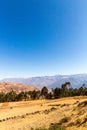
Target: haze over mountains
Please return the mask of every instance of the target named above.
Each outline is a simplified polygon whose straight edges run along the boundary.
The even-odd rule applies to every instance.
[[[82,83],[83,84],[87,85],[87,74],[77,74],[75,75],[62,75],[48,76],[35,77],[27,78],[8,78],[0,80],[0,82],[7,82],[22,83],[23,84],[36,86],[40,87],[47,86],[48,88],[52,88],[59,87],[62,86],[60,85],[66,82],[71,82],[71,86],[75,88],[76,87],[81,87]]]

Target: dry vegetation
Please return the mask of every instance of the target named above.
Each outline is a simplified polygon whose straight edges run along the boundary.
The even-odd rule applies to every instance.
[[[28,91],[38,90],[38,88],[35,88],[37,87],[27,85],[14,83],[8,82],[0,82],[0,92],[3,92],[1,91],[6,92],[11,92],[9,91],[13,90],[18,93],[25,91],[23,92]]]
[[[0,106],[0,130],[29,130],[41,128],[47,128],[51,125],[56,124],[61,126],[66,130],[87,130],[87,97],[83,97],[79,96],[81,97],[72,97],[53,100],[41,100],[29,101],[25,101],[9,103],[1,103]]]

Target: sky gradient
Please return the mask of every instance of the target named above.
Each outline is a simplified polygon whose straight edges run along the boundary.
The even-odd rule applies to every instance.
[[[87,0],[46,0],[40,1],[42,0],[31,0],[33,1],[25,0],[16,0],[14,1],[10,0],[2,0],[4,1],[0,1],[0,78],[13,77],[21,77],[42,76],[46,75],[65,74],[72,74],[87,73]]]

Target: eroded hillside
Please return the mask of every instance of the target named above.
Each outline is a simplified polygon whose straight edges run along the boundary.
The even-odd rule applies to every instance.
[[[26,92],[24,91],[29,91],[38,90],[38,88],[35,88],[37,87],[27,85],[14,83],[8,82],[0,82],[0,92],[3,92],[1,91],[6,92],[10,92],[12,90],[16,91],[18,93],[23,91]]]

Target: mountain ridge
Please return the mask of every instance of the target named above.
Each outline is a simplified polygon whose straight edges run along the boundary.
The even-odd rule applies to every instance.
[[[71,86],[74,87],[79,87],[83,84],[87,85],[87,74],[74,74],[70,75],[61,75],[47,76],[39,76],[35,77],[23,78],[7,78],[0,80],[0,82],[7,82],[22,83],[23,84],[36,86],[40,87],[47,86],[49,88],[60,87],[63,83],[67,82],[71,82]]]

